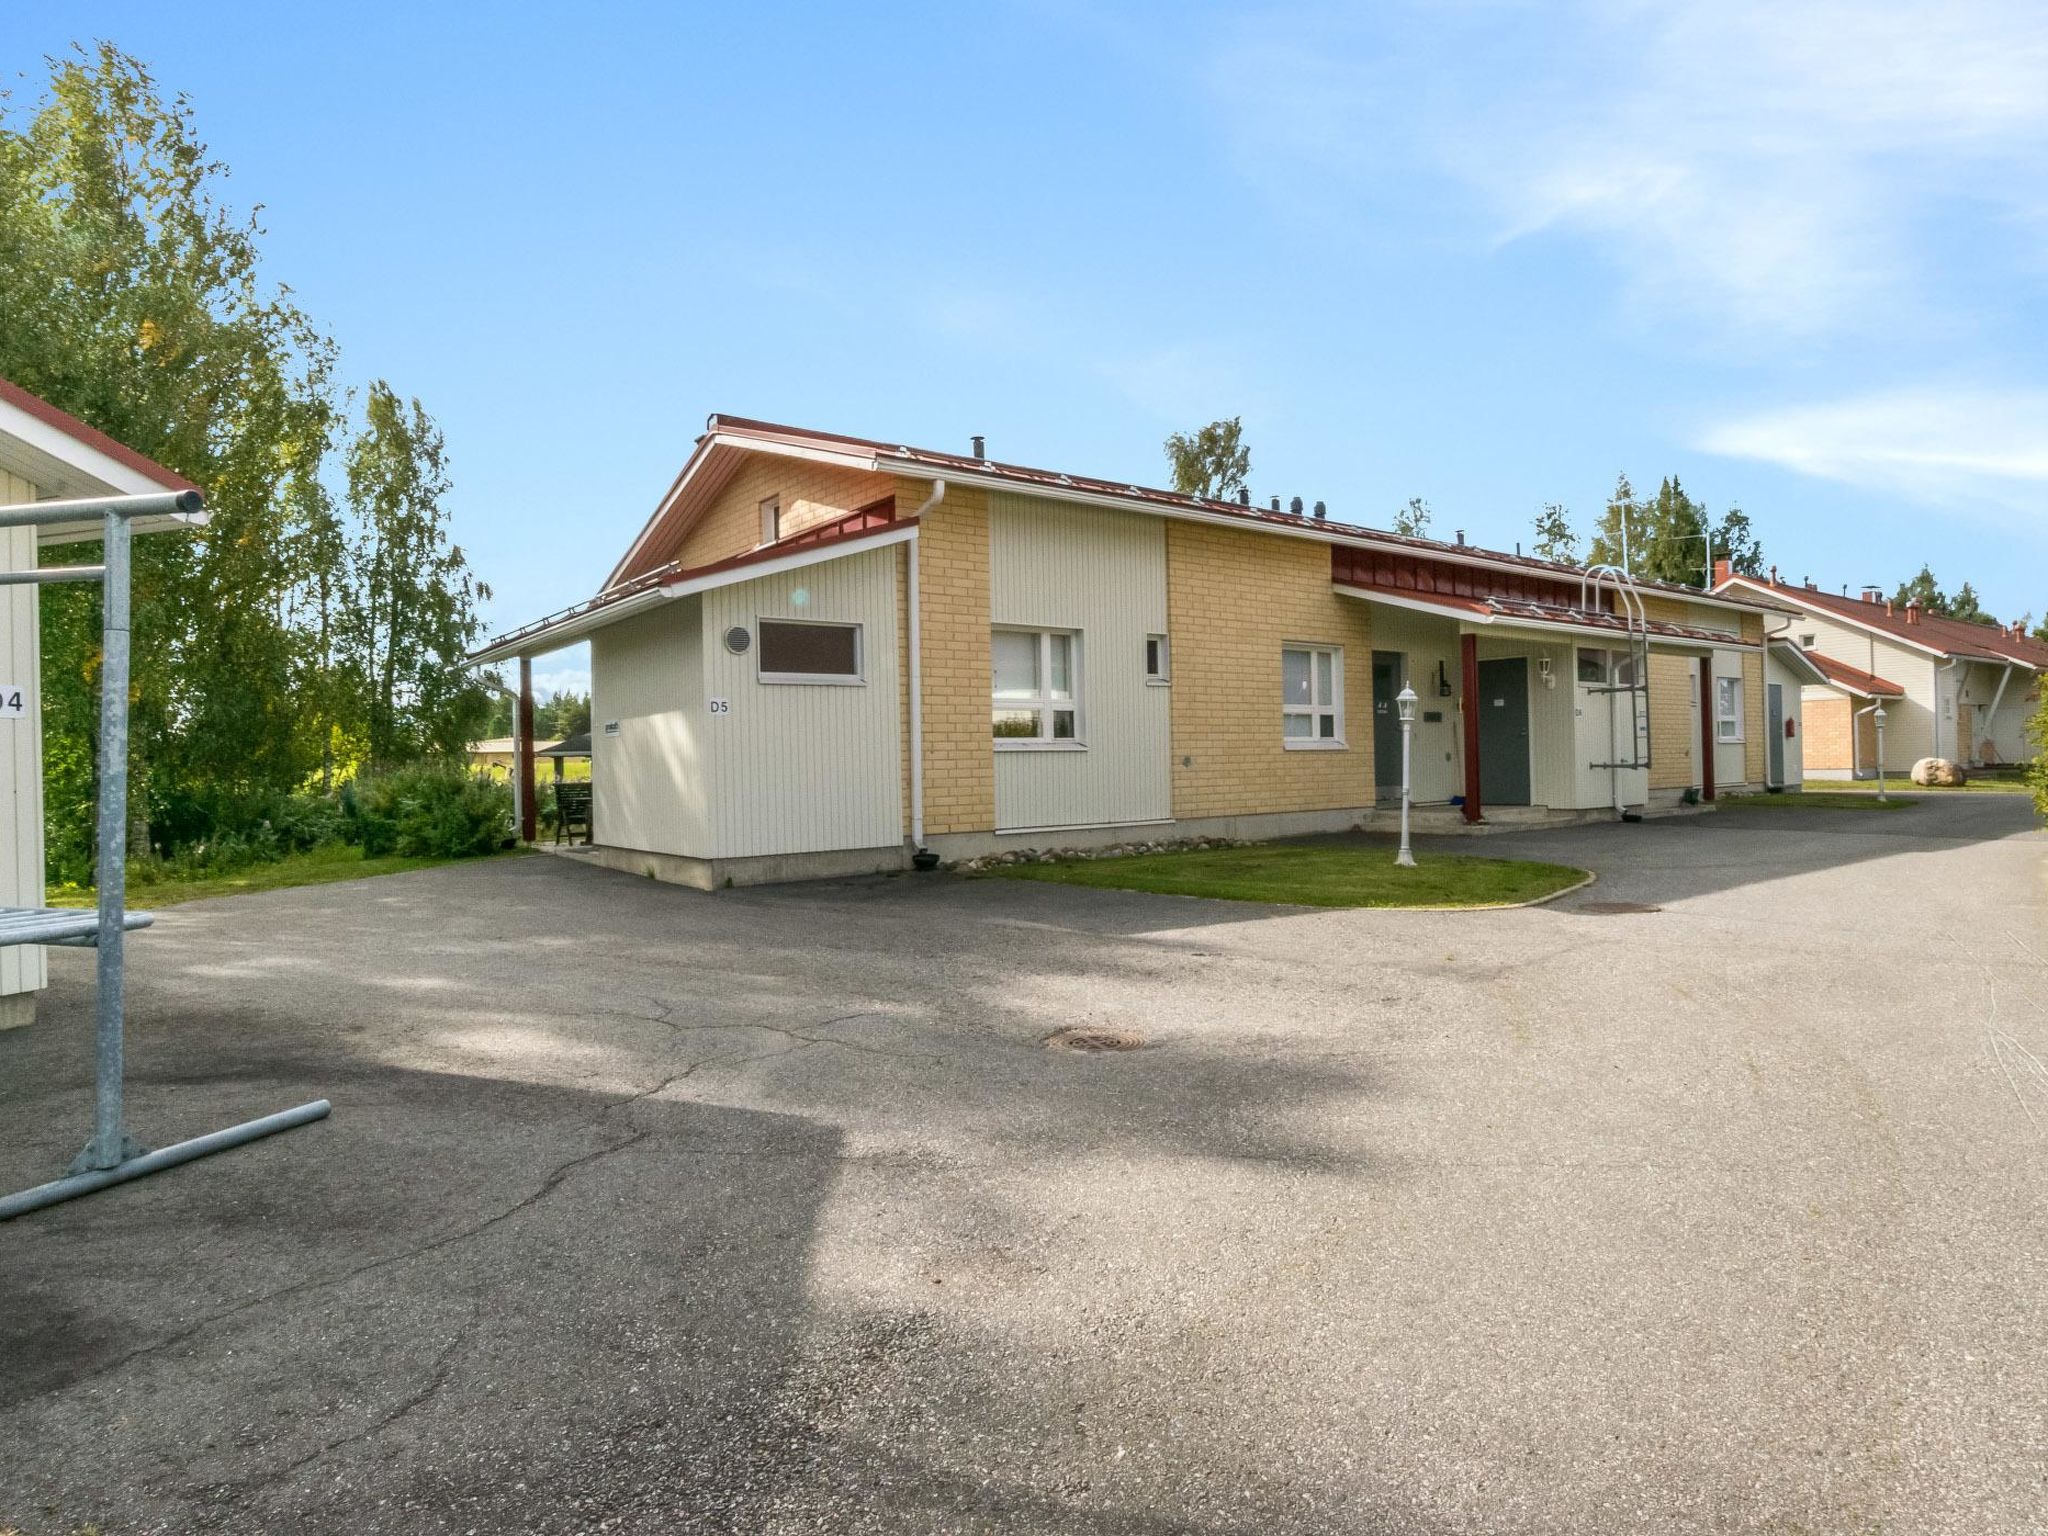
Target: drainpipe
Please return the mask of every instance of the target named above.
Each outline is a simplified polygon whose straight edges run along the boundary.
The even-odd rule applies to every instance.
[[[930,495],[914,512],[920,526],[914,528],[908,546],[908,625],[911,801],[911,834],[915,861],[926,857],[924,814],[920,577],[920,534],[922,518],[943,502],[947,487],[944,478],[934,478]]]

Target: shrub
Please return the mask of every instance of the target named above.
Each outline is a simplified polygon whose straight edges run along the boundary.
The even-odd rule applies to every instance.
[[[2028,769],[2028,778],[2037,808],[2043,817],[2048,817],[2048,689],[2044,689],[2040,704],[2028,725],[2028,737],[2037,750]]]
[[[349,840],[361,842],[365,856],[458,857],[490,853],[512,836],[510,788],[452,766],[421,765],[358,780],[343,791],[342,808],[353,833]]]

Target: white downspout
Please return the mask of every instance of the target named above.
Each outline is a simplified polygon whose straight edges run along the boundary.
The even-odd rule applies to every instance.
[[[911,835],[914,853],[925,852],[922,701],[920,571],[918,529],[914,529],[908,545],[908,679],[910,725]],[[930,495],[913,514],[919,521],[942,502],[946,492],[946,480],[935,477]]]
[[[1938,677],[1935,724],[1934,757],[1942,757],[1939,739],[1942,717],[1942,699],[1940,681]],[[1940,669],[1940,673],[1951,680],[1957,666],[1964,665],[1963,658],[1954,657]],[[1960,694],[1950,694],[1948,702],[1958,729],[1960,724]],[[1957,752],[1952,758],[1960,767],[1964,753]],[[1952,739],[1956,734],[1956,729],[1951,729]]]

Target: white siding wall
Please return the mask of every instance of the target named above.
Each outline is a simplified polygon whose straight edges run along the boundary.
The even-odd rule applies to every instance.
[[[890,846],[903,841],[900,651],[897,632],[897,551],[891,546],[712,591],[701,597],[704,698],[727,700],[730,711],[715,716],[700,706],[690,724],[701,737],[710,820],[709,846],[683,850],[699,856],[725,858]],[[736,657],[721,640],[728,627],[743,626],[755,635],[763,616],[861,623],[864,682],[856,685],[763,683],[757,676],[758,643]]]
[[[597,632],[591,639],[592,680],[593,840],[611,847],[704,857],[707,845],[706,772],[700,747],[703,703],[700,598],[684,598]],[[618,735],[606,733],[610,722],[618,724]]]
[[[1740,717],[1741,739],[1732,742],[1720,740],[1718,724],[1714,727],[1714,774],[1717,793],[1733,789],[1748,782],[1746,746],[1760,702],[1747,697],[1752,684],[1744,679]],[[1713,655],[1712,669],[1717,691],[1720,678],[1745,679],[1744,662],[1746,652],[1717,649]],[[1714,702],[1714,717],[1718,722],[1718,697]]]
[[[1147,634],[1167,632],[1165,525],[1161,519],[1000,494],[990,498],[991,619],[994,624],[1079,630],[1083,751],[998,749],[995,753],[996,825],[999,830],[1164,820],[1171,816],[1170,689],[1146,684],[1144,646]],[[1348,666],[1368,665],[1366,658],[1346,656]]]
[[[2035,689],[2036,677],[2026,667],[2016,665],[2001,698],[1999,690],[2004,667],[1990,663],[1971,663],[1961,686],[1961,700],[1973,707],[1972,740],[1961,745],[1964,760],[1978,761],[1982,744],[1991,740],[1998,762],[2024,761],[2033,751],[2025,736],[2025,726],[2032,709],[2026,697]],[[1995,697],[1999,701],[1995,717],[1990,710]]]
[[[1766,685],[1776,684],[1780,687],[1782,712],[1786,720],[1793,722],[1794,734],[1783,742],[1783,786],[1789,788],[1798,788],[1804,779],[1803,760],[1804,724],[1803,715],[1804,677],[1778,660],[1775,651],[1767,651],[1765,671]],[[1765,714],[1766,729],[1769,724],[1767,695]],[[1768,743],[1766,741],[1766,772],[1769,768]]]
[[[1649,792],[1648,769],[1612,770],[1591,766],[1597,762],[1633,761],[1649,750],[1647,694],[1617,694],[1594,691],[1596,685],[1577,682],[1577,647],[1566,661],[1557,687],[1570,693],[1575,716],[1574,799],[1568,803],[1574,808],[1587,809],[1614,805],[1617,786],[1623,806],[1645,805]],[[1625,642],[1594,644],[1588,648],[1622,652],[1629,649]]]
[[[1482,634],[1478,642],[1478,658],[1525,657],[1527,661],[1529,699],[1532,806],[1569,809],[1581,805],[1575,688],[1572,683],[1574,659],[1571,641],[1541,642],[1528,638],[1499,638]],[[1540,658],[1549,658],[1554,685],[1546,687],[1541,677]],[[1592,804],[1604,803],[1605,775],[1601,775],[1602,793]]]
[[[1371,609],[1372,650],[1399,653],[1405,658],[1407,678],[1418,696],[1412,748],[1412,793],[1417,804],[1443,803],[1463,791],[1463,775],[1460,703],[1456,692],[1461,686],[1460,634],[1457,623],[1375,602]],[[1438,694],[1439,677],[1447,679],[1454,693],[1447,697]],[[1423,717],[1432,712],[1442,717],[1434,722]],[[1398,719],[1383,727],[1398,731]]]
[[[11,585],[0,589],[0,684],[23,685],[35,706],[23,719],[0,721],[0,905],[39,905],[44,894],[38,612],[37,588]],[[0,948],[0,996],[39,989],[47,983],[44,951],[39,945]],[[34,528],[0,529],[0,570],[31,569],[38,563]],[[36,500],[36,486],[0,471],[0,505]]]
[[[1804,611],[1783,630],[1796,643],[1802,634],[1815,634],[1817,651],[1902,686],[1906,697],[1886,700],[1886,753],[1888,769],[1910,763],[1933,752],[1935,713],[1935,658],[1811,610]],[[1796,605],[1799,592],[1780,588],[1774,595]]]

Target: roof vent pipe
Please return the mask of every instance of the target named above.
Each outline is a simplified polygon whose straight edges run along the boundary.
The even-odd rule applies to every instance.
[[[1769,569],[1769,584],[1774,587],[1779,584],[1779,574],[1778,567],[1772,565]]]
[[[1297,517],[1301,516],[1303,512],[1303,501],[1301,497],[1297,496],[1290,499],[1289,508],[1290,514]]]
[[[1314,503],[1313,515],[1316,520],[1327,520],[1327,508],[1323,501],[1319,500]]]
[[[1273,495],[1270,500],[1270,510],[1276,513],[1280,511],[1280,499],[1278,495]]]
[[[1464,530],[1460,529],[1455,531],[1455,537],[1457,545],[1462,546],[1466,545],[1466,534]]]
[[[1908,601],[1905,610],[1905,618],[1908,625],[1919,624],[1921,617],[1921,605],[1916,601]]]
[[[977,460],[985,459],[985,439],[983,435],[977,434],[971,437],[972,451],[972,457]]]
[[[1237,500],[1240,505],[1245,506],[1249,506],[1249,492],[1248,488],[1240,487],[1237,494]]]

